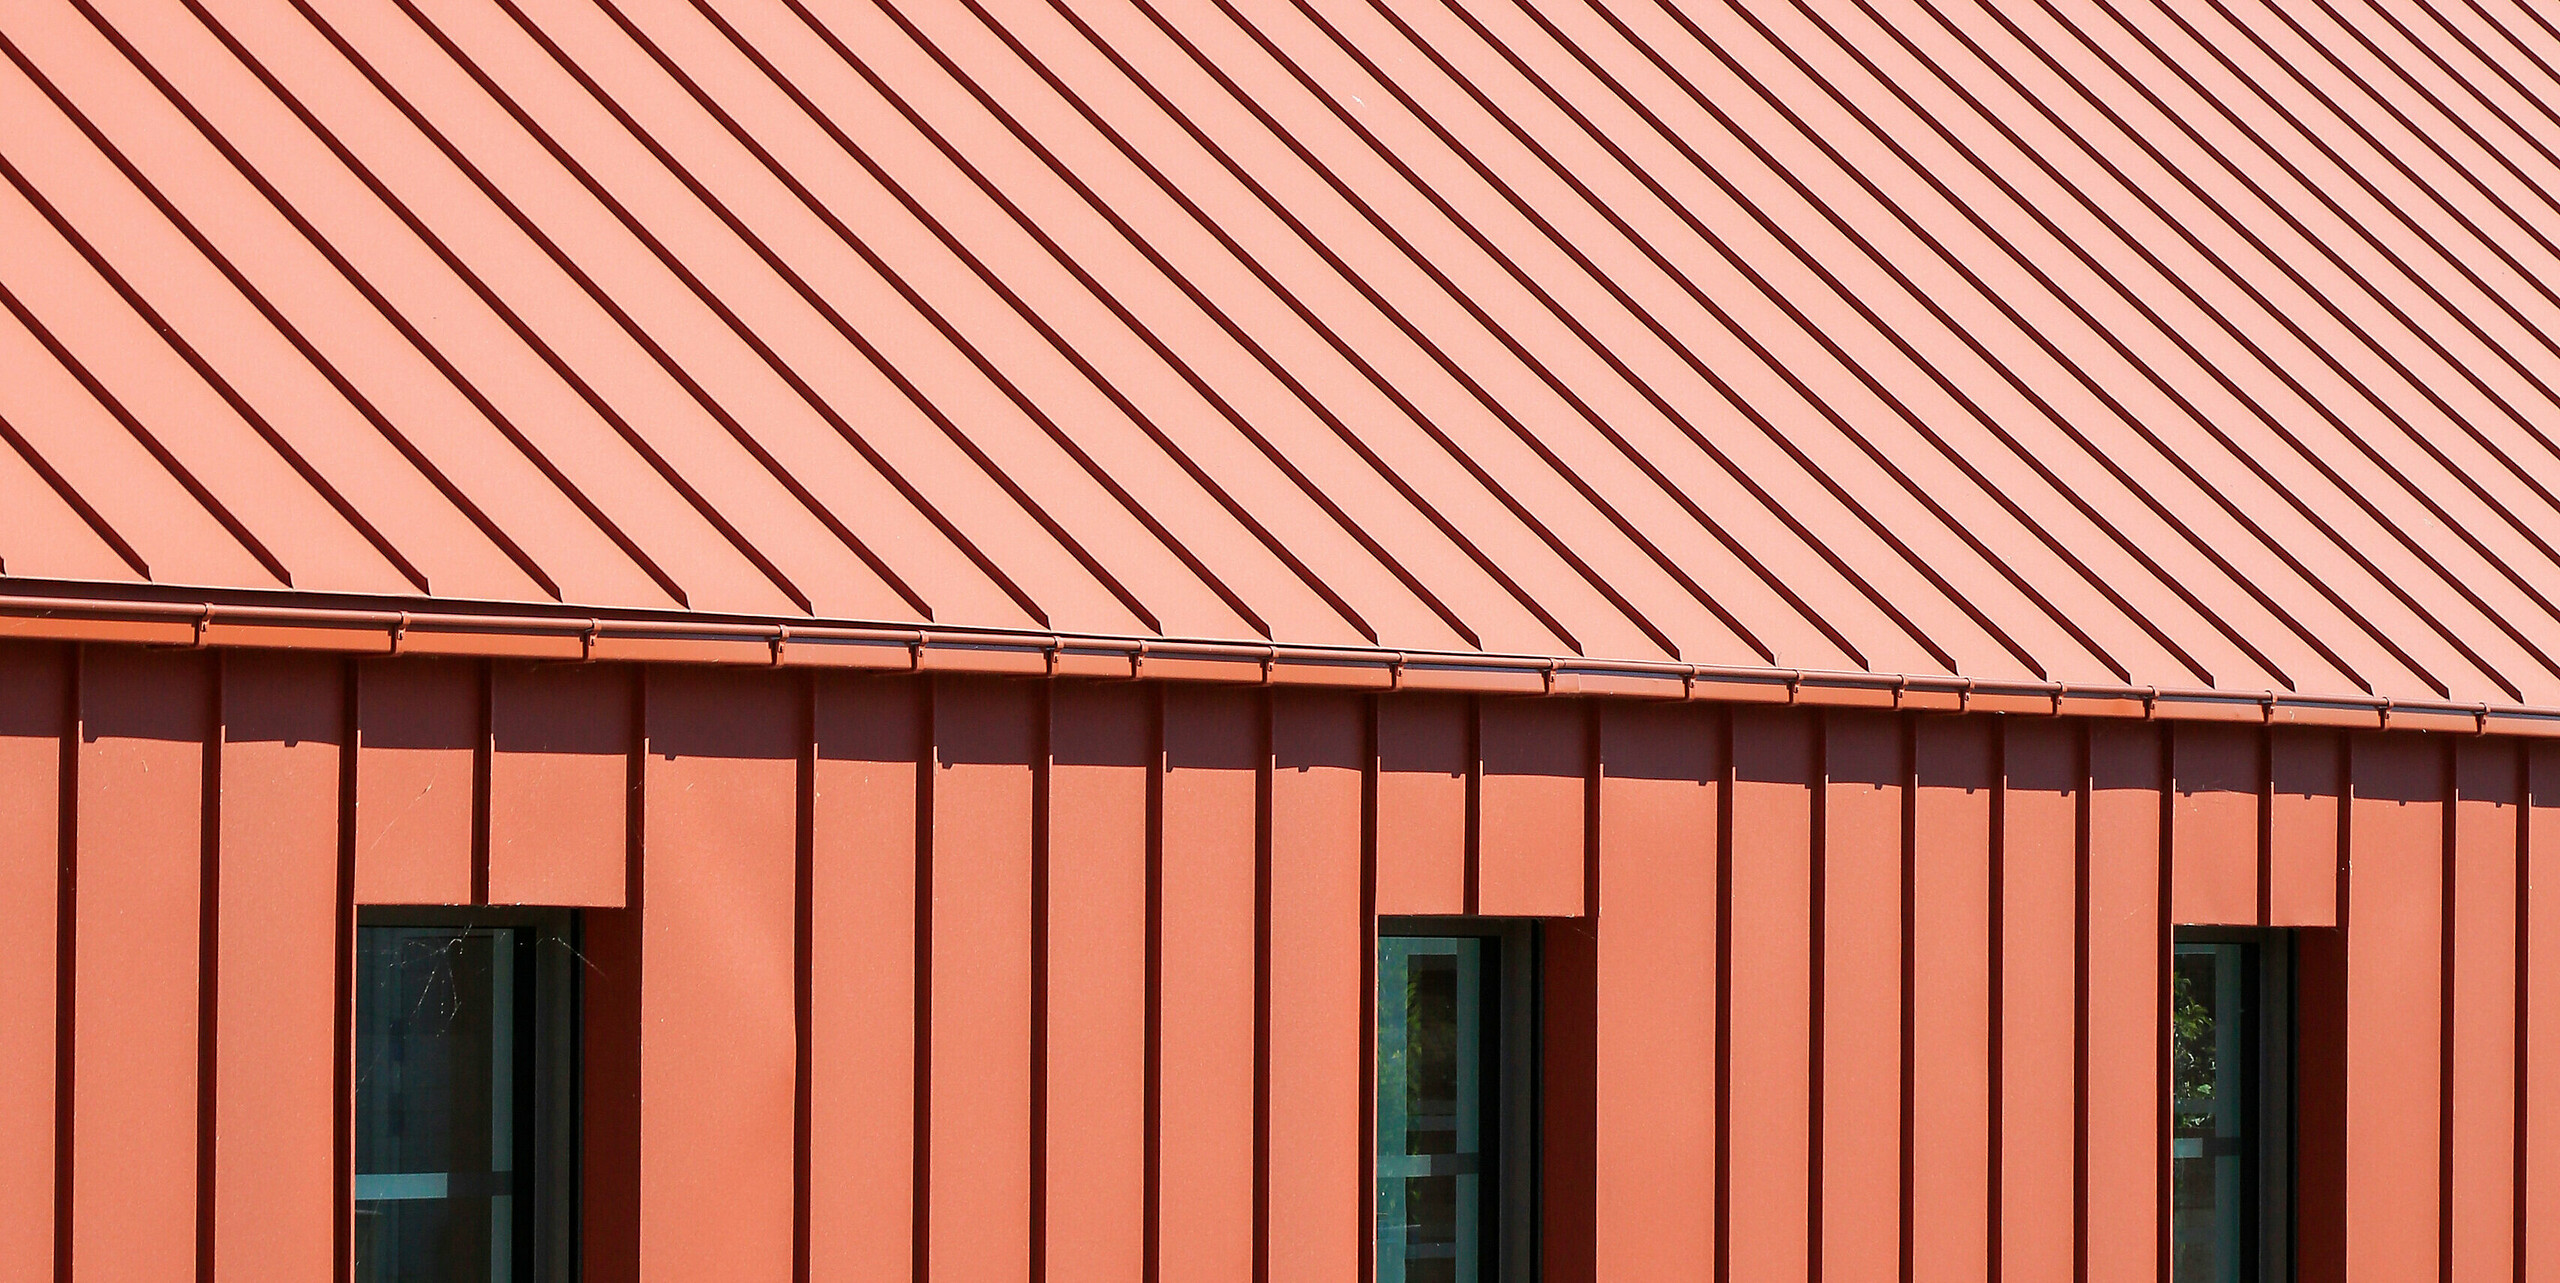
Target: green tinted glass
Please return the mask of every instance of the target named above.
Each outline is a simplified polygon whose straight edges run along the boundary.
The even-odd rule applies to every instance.
[[[513,928],[367,926],[358,930],[355,1095],[355,1278],[358,1283],[515,1283],[518,1153],[525,1068],[518,1059],[523,933]]]
[[[2253,1283],[2264,1278],[2268,1256],[2261,1237],[2268,1176],[2265,1159],[2267,1111],[2280,1103],[2280,1094],[2268,1092],[2265,1077],[2262,944],[2246,942],[2182,939],[2175,948],[2171,998],[2173,1093],[2173,1278],[2176,1283]]]
[[[1493,1190],[1491,1063],[1488,1002],[1498,943],[1488,938],[1384,937],[1379,943],[1377,1081],[1377,1276],[1381,1283],[1471,1283],[1486,1276],[1488,1199]]]

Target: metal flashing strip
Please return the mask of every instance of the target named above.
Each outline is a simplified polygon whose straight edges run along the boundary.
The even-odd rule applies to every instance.
[[[1436,652],[857,623],[817,624],[641,616],[599,617],[536,613],[461,612],[0,594],[0,639],[517,659],[540,661],[693,664],[1189,682],[1870,708],[1912,711],[2234,722],[2560,738],[2560,708],[2325,694],[2122,686],[1482,653]]]

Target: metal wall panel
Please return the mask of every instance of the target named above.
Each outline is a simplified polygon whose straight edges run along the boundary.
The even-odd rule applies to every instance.
[[[981,1283],[1022,1278],[1030,1271],[1033,1179],[1034,890],[1036,769],[1043,757],[1044,691],[1027,684],[952,679],[935,683],[929,784],[931,835],[922,890],[920,965],[925,969],[919,1039],[925,1060],[922,1146],[924,1267],[934,1279]]]
[[[1819,769],[1812,718],[1794,711],[1737,709],[1732,714],[1725,834],[1721,1032],[1725,1049],[1720,1107],[1723,1201],[1719,1208],[1726,1268],[1736,1279],[1764,1280],[1803,1277],[1810,1263],[1812,1026],[1814,790]]]
[[[2375,737],[2353,745],[2346,974],[2345,1230],[2347,1279],[2410,1277],[2435,1271],[2447,1226],[2419,1209],[2437,1209],[2442,1195],[2445,1049],[2443,1043],[2446,955],[2446,815],[2450,768],[2448,745],[2409,737]]]
[[[9,1283],[54,1283],[59,1051],[61,888],[65,866],[65,754],[73,705],[71,653],[67,650],[0,647],[0,1278]]]
[[[1269,1278],[1324,1283],[1357,1283],[1370,1216],[1369,1148],[1363,1128],[1370,1049],[1366,1021],[1371,940],[1363,808],[1369,746],[1367,701],[1349,694],[1286,692],[1272,697],[1267,853],[1264,870],[1265,1078],[1257,1123],[1267,1154],[1262,1229]]]
[[[2078,727],[2042,720],[2010,720],[2001,728],[1994,836],[1994,1077],[1997,1255],[2003,1277],[2065,1279],[2072,1277],[2076,1240],[2078,1065],[2056,1049],[2076,1046],[2079,1008],[2079,807],[2086,789]]]
[[[2519,1108],[2521,1161],[2518,1166],[2522,1230],[2517,1240],[2523,1268],[2529,1278],[2560,1267],[2560,746],[2531,745],[2527,750],[2520,872],[2524,888],[2519,927],[2523,942],[2519,979],[2524,995],[2519,1007],[2523,1048]]]
[[[484,832],[480,839],[477,897],[490,903],[617,907],[623,903],[630,760],[635,734],[634,671],[614,666],[523,665],[499,663],[489,669]]]
[[[1469,841],[1468,817],[1474,756],[1472,707],[1463,696],[1427,696],[1379,703],[1376,716],[1377,912],[1383,915],[1457,914],[1465,911]]]
[[[2199,924],[2254,924],[2260,920],[2263,890],[2259,840],[2263,803],[2261,788],[2268,777],[2262,727],[2210,723],[2176,725],[2172,734],[2175,799],[2171,816],[2172,850],[2171,912],[2177,922]]]
[[[2345,739],[2333,733],[2299,728],[2276,728],[2270,732],[2266,875],[2268,902],[2266,926],[2329,927],[2339,923],[2340,868],[2343,857],[2340,832],[2344,817]]]
[[[1147,1252],[1149,1152],[1150,976],[1153,870],[1153,806],[1159,731],[1153,693],[1139,686],[1066,684],[1051,692],[1045,854],[1042,1031],[1044,1263],[1048,1279],[1097,1283],[1142,1275]]]
[[[57,1088],[70,1094],[70,1225],[64,1249],[76,1283],[192,1276],[208,1246],[201,1231],[206,1132],[199,1124],[207,1056],[204,948],[215,783],[210,778],[218,674],[211,655],[100,649],[82,656],[74,833],[74,914],[66,958],[72,970],[70,1081]]]
[[[1602,1118],[1619,1116],[1625,1105],[1605,1101],[1600,1072],[1601,1028],[1597,984],[1599,969],[1597,933],[1589,920],[1562,920],[1542,931],[1540,946],[1544,985],[1540,996],[1539,1132],[1541,1268],[1545,1276],[1563,1283],[1597,1283],[1602,1230],[1608,1223],[1599,1199],[1621,1174],[1601,1170]],[[1374,1265],[1374,1230],[1362,1234],[1364,1259]]]
[[[2088,798],[2082,850],[2085,928],[2081,1020],[2084,1228],[2086,1247],[2078,1266],[2090,1283],[2147,1283],[2165,1272],[2163,1220],[2167,1214],[2168,1050],[2165,1020],[2169,958],[2163,745],[2156,727],[2092,721],[2087,727]]]
[[[1268,763],[1267,703],[1254,692],[1168,686],[1163,693],[1163,755],[1153,929],[1154,943],[1153,1266],[1163,1277],[1244,1278],[1254,1271],[1260,1151],[1256,1121],[1261,1034],[1258,792]]]
[[[873,1283],[913,1277],[917,1255],[919,899],[930,710],[923,684],[826,677],[815,683],[807,904],[805,1068],[808,1124],[807,1247],[811,1277]]]
[[[1904,1242],[1905,1062],[1906,822],[1910,790],[1907,725],[1888,714],[1849,712],[1824,718],[1821,881],[1821,1138],[1820,1277],[1825,1283],[1899,1274]]]
[[[337,975],[353,939],[352,903],[341,861],[343,775],[348,675],[344,665],[312,656],[242,653],[223,656],[218,871],[209,922],[214,933],[209,1070],[213,1153],[209,1171],[213,1278],[226,1283],[329,1276],[338,1254],[341,1182],[335,1101],[348,1084],[337,1054],[343,1038],[342,992],[312,978]]]
[[[1910,1020],[1908,1037],[1909,1145],[1914,1156],[1908,1196],[1909,1270],[1916,1283],[1953,1283],[1987,1276],[1992,1248],[1994,1106],[1992,1060],[1997,998],[1992,985],[1997,950],[1992,803],[1999,769],[1992,723],[1979,719],[1923,719],[1913,727],[1908,929]]]
[[[791,1283],[798,1249],[800,1010],[802,759],[810,744],[808,684],[792,675],[665,667],[646,675],[642,951],[646,961],[640,997],[640,1264],[649,1283],[718,1276],[761,1283]]]
[[[1583,855],[1588,828],[1586,782],[1590,774],[1587,710],[1573,702],[1498,699],[1479,701],[1479,750],[1482,774],[1476,821],[1477,874],[1474,900],[1467,911],[1494,916],[1579,916],[1584,912]]]
[[[580,1146],[582,1240],[579,1257],[582,1277],[636,1283],[641,1272],[642,1132],[643,1085],[641,1056],[636,1053],[643,1029],[645,879],[628,890],[625,910],[584,912],[580,920],[581,975]]]
[[[355,851],[356,895],[363,904],[469,904],[475,899],[487,726],[486,666],[463,661],[374,662],[357,665]]]
[[[2166,1203],[2163,1000],[2178,860],[2250,866],[2258,921],[2338,918],[2302,936],[2302,1279],[2378,1283],[2454,1261],[2462,1278],[2512,1274],[2549,1254],[2552,922],[2534,871],[2550,829],[2553,759],[2515,740],[2420,733],[2233,732],[2260,777],[2204,776],[2162,726],[2123,721],[1554,700],[1538,705],[1539,751],[1584,762],[1575,841],[1547,828],[1486,862],[1495,761],[1442,758],[1421,774],[1451,790],[1401,830],[1437,844],[1454,893],[1508,861],[1517,886],[1580,887],[1596,912],[1547,919],[1544,1264],[1556,1279],[1725,1272],[1756,1281],[2002,1275],[2157,1283]],[[573,892],[626,903],[585,915],[588,1275],[602,1283],[700,1275],[828,1278],[1119,1278],[1136,1271],[1355,1280],[1366,1264],[1369,920],[1390,887],[1387,727],[1438,718],[1446,748],[1488,743],[1475,699],[1181,685],[745,672],[698,668],[609,669],[606,727],[578,750],[625,772],[578,805],[618,807],[615,882]],[[15,645],[0,650],[0,724],[19,965],[0,973],[8,1231],[80,1278],[334,1272],[344,1264],[344,932],[373,883],[358,838],[403,839],[364,805],[457,776],[367,767],[403,727],[472,725],[490,688],[479,667]],[[54,870],[68,843],[72,932],[55,937]],[[2216,806],[2249,815],[2250,833],[2196,833]],[[448,817],[432,861],[472,863]]]
[[[1601,919],[1609,928],[1596,942],[1592,1077],[1599,1086],[1592,1123],[1595,1168],[1604,1175],[1593,1192],[1593,1278],[1711,1278],[1717,1256],[1719,959],[1721,869],[1718,818],[1725,782],[1723,717],[1711,711],[1634,706],[1604,709],[1599,721],[1600,809],[1610,819],[1600,833]]]
[[[2296,1085],[2296,1182],[2297,1277],[2305,1283],[2338,1283],[2347,1278],[2348,1095],[2347,1060],[2347,942],[2342,932],[2313,932],[2300,939],[2296,952],[2296,1018],[2298,1079]]]
[[[2450,983],[2445,1035],[2450,1045],[2446,1091],[2453,1105],[2446,1139],[2449,1260],[2456,1280],[2512,1278],[2515,1274],[2517,1230],[2519,989],[2520,825],[2523,777],[2520,745],[2497,740],[2475,740],[2455,745],[2453,838],[2449,858],[2446,966]]]

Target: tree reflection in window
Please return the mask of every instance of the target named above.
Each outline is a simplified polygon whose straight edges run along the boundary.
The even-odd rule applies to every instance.
[[[1383,937],[1379,945],[1377,1169],[1378,1276],[1380,1283],[1471,1283],[1483,1277],[1491,1170],[1486,989],[1496,942],[1486,939],[1443,937]]]
[[[2262,1277],[2262,1246],[2259,1240],[2260,1162],[2259,1015],[2260,944],[2235,941],[2182,940],[2176,944],[2171,989],[2173,1153],[2173,1283],[2252,1283]]]

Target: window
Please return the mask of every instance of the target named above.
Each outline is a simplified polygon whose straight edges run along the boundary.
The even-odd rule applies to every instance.
[[[1535,932],[1529,923],[1481,919],[1389,919],[1381,922],[1377,956],[1376,1137],[1376,1278],[1381,1283],[1510,1283],[1536,1277]]]
[[[575,970],[566,915],[481,910],[449,915],[367,910],[358,922],[356,995],[354,1278],[360,1283],[566,1283],[574,1277],[573,1207]]]
[[[2291,941],[2282,931],[2182,928],[2176,932],[2172,981],[2173,1136],[2172,1147],[2174,1283],[2287,1283],[2291,1258],[2291,1092],[2292,1066]]]

